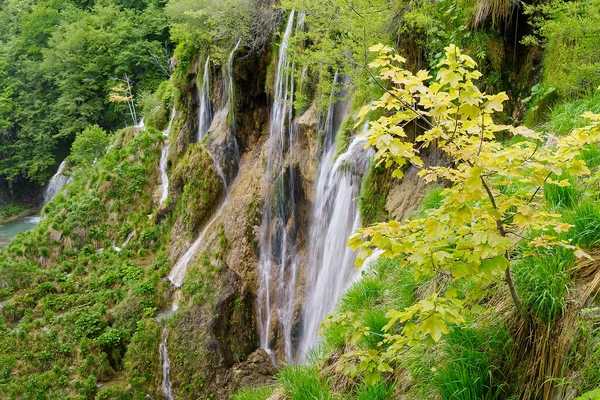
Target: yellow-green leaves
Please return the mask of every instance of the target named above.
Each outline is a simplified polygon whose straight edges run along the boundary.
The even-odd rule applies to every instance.
[[[404,347],[438,342],[454,326],[461,324],[470,313],[482,312],[481,299],[490,293],[491,282],[503,280],[520,242],[519,258],[535,253],[537,247],[560,246],[575,250],[573,246],[560,240],[558,235],[571,227],[560,220],[561,216],[544,209],[543,193],[544,185],[569,186],[569,179],[551,179],[565,172],[576,177],[590,172],[585,163],[577,158],[585,145],[600,141],[600,115],[586,113],[592,124],[562,138],[550,141],[544,135],[525,127],[513,127],[495,124],[492,117],[509,97],[504,93],[489,95],[482,93],[474,84],[481,75],[475,68],[475,62],[453,45],[449,45],[434,81],[427,71],[420,71],[415,75],[401,67],[404,62],[390,47],[376,46],[371,49],[379,54],[372,66],[379,69],[379,77],[389,89],[384,95],[361,111],[361,119],[374,110],[384,111],[379,119],[370,123],[367,145],[376,148],[376,162],[394,170],[394,177],[402,178],[402,169],[409,165],[422,169],[417,174],[427,182],[442,181],[448,186],[442,192],[444,199],[438,209],[429,210],[427,217],[410,219],[401,223],[393,221],[363,228],[350,238],[349,246],[359,250],[358,265],[377,248],[383,251],[382,256],[397,259],[398,267],[413,271],[415,278],[434,277],[469,288],[459,299],[456,292],[443,285],[432,295],[403,310],[388,311],[387,333],[380,344],[381,352],[356,351],[348,355],[355,373],[363,372],[369,381],[377,379],[387,368],[378,366],[391,364]],[[432,146],[438,147],[447,159],[442,165],[424,165],[420,152]],[[502,130],[521,138],[513,143],[505,145],[496,140],[496,133]],[[414,141],[410,142],[404,128],[414,121],[423,128]],[[361,327],[357,327],[358,335],[350,335],[355,339],[369,333]],[[577,257],[586,255],[577,249]]]

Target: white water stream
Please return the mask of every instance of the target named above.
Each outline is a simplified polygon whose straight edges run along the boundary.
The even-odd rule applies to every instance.
[[[297,270],[295,239],[295,224],[294,173],[292,165],[294,128],[292,123],[293,111],[294,75],[294,63],[288,58],[288,48],[294,22],[295,11],[291,11],[280,47],[274,89],[274,98],[270,116],[269,141],[265,179],[267,189],[264,206],[260,235],[259,281],[258,301],[260,346],[271,354],[270,348],[272,315],[275,311],[281,327],[280,334],[284,342],[286,359],[291,361],[293,357],[292,339],[293,309]],[[272,279],[276,279],[276,292],[272,291]],[[286,154],[289,161],[289,168],[286,164]]]
[[[162,133],[166,138],[163,147],[160,159],[161,185],[161,191],[160,206],[166,201],[169,193],[169,183],[167,171],[167,164],[170,147],[170,142],[169,137],[172,126],[173,121],[175,117],[176,111],[173,107],[171,114],[170,120],[168,126]]]
[[[362,178],[368,167],[369,159],[372,153],[371,149],[364,149],[367,139],[363,137],[356,137],[346,152],[339,156],[335,162],[336,147],[334,141],[325,140],[329,145],[322,158],[317,183],[317,192],[313,209],[309,253],[309,262],[307,268],[303,314],[303,328],[298,350],[298,359],[303,362],[307,353],[317,342],[317,332],[323,319],[334,309],[335,305],[350,283],[358,274],[354,267],[355,254],[347,245],[348,237],[359,227],[360,221],[358,202]]]
[[[204,66],[202,86],[198,92],[200,103],[199,109],[198,124],[197,142],[201,141],[209,130],[213,119],[213,114],[212,105],[210,97],[210,57],[207,56]]]
[[[48,203],[55,196],[68,181],[69,177],[63,174],[66,167],[66,159],[60,163],[57,171],[54,175],[50,180],[45,190],[44,195],[44,204]]]
[[[162,367],[162,386],[163,396],[165,400],[174,400],[173,393],[170,377],[170,359],[169,359],[167,343],[168,339],[168,330],[166,326],[162,329],[161,341],[159,347],[159,351]]]

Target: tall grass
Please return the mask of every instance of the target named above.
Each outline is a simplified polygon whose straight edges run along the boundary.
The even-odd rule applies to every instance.
[[[553,134],[563,136],[568,134],[575,128],[586,126],[589,122],[581,115],[588,111],[600,113],[600,92],[591,96],[564,102],[555,105],[550,114],[547,121],[540,126],[542,130]]]
[[[418,217],[423,217],[427,215],[427,211],[437,209],[440,207],[444,197],[442,194],[443,188],[439,186],[434,186],[426,192],[424,196],[421,201],[416,213]]]
[[[502,376],[494,363],[503,363],[506,352],[507,335],[504,329],[487,330],[479,330],[472,328],[454,329],[447,337],[444,346],[444,363],[435,376],[435,380],[439,386],[439,393],[442,399],[453,400],[470,400],[475,399],[488,400],[503,399],[507,398],[508,386],[497,378]]]
[[[586,200],[577,205],[570,211],[564,214],[564,219],[573,226],[567,233],[567,239],[571,239],[576,244],[585,248],[593,248],[600,245],[600,204],[591,200]]]
[[[381,381],[374,385],[368,385],[364,384],[357,389],[356,393],[355,400],[391,400],[394,393],[394,386],[384,381]]]
[[[571,285],[570,268],[575,264],[575,257],[572,251],[562,248],[554,248],[545,251],[539,256],[524,258],[514,266],[513,271],[517,290],[521,297],[524,306],[533,311],[535,315],[545,322],[550,322],[563,313],[566,303],[566,297]]]
[[[544,184],[544,195],[548,205],[553,208],[562,207],[569,208],[576,205],[581,195],[581,191],[578,187],[576,179],[565,174],[557,177],[554,173],[551,179],[560,181],[566,179],[570,182],[570,186],[560,186],[552,184]]]
[[[280,383],[291,400],[332,400],[334,399],[330,392],[328,383],[324,380],[320,378],[318,368],[308,365],[300,365],[294,366],[286,365],[280,372],[277,377]]]

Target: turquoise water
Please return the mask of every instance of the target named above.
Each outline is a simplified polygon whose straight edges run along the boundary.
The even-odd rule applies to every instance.
[[[27,231],[32,229],[40,222],[40,217],[36,216],[27,217],[12,221],[4,224],[0,224],[0,249],[7,247],[9,242],[19,233]]]

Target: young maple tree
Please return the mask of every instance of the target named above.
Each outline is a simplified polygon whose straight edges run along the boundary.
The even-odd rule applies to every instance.
[[[535,255],[536,249],[557,246],[573,249],[579,257],[587,255],[581,250],[561,240],[559,236],[571,227],[561,221],[561,215],[546,210],[543,200],[543,185],[570,186],[569,181],[552,179],[566,171],[570,176],[581,176],[590,172],[579,156],[583,146],[600,141],[600,115],[585,114],[592,121],[590,126],[575,131],[551,144],[544,135],[522,126],[516,127],[495,124],[491,116],[502,109],[507,94],[485,95],[474,84],[481,75],[474,61],[453,45],[447,46],[435,80],[424,70],[414,74],[403,68],[404,59],[389,47],[378,45],[371,48],[378,56],[368,67],[379,69],[379,79],[388,84],[383,96],[364,108],[360,114],[362,120],[372,111],[383,110],[383,116],[370,123],[367,145],[375,147],[375,161],[393,169],[393,176],[401,178],[405,167],[410,164],[420,168],[419,176],[427,182],[442,180],[450,184],[442,193],[444,198],[439,209],[432,211],[424,218],[410,219],[404,222],[392,221],[362,228],[350,238],[349,245],[358,252],[359,266],[376,248],[383,251],[382,256],[399,260],[399,267],[414,270],[415,277],[445,275],[457,283],[468,280],[470,289],[459,296],[456,289],[443,289],[403,310],[389,312],[381,351],[356,351],[346,356],[360,361],[345,366],[350,373],[364,372],[368,381],[374,382],[404,347],[436,342],[453,326],[463,323],[470,312],[475,312],[493,282],[504,279],[509,288],[516,310],[526,315],[511,277],[511,262],[514,258]],[[426,165],[420,155],[423,150],[436,145],[451,162],[446,165]],[[404,127],[414,121],[425,128],[413,142],[408,141]],[[514,136],[511,144],[505,145],[496,140],[497,132],[508,131]],[[346,324],[350,329],[368,335],[368,331],[351,322]],[[348,315],[335,317],[328,323],[341,323]],[[402,329],[390,329],[399,322],[403,323]]]

